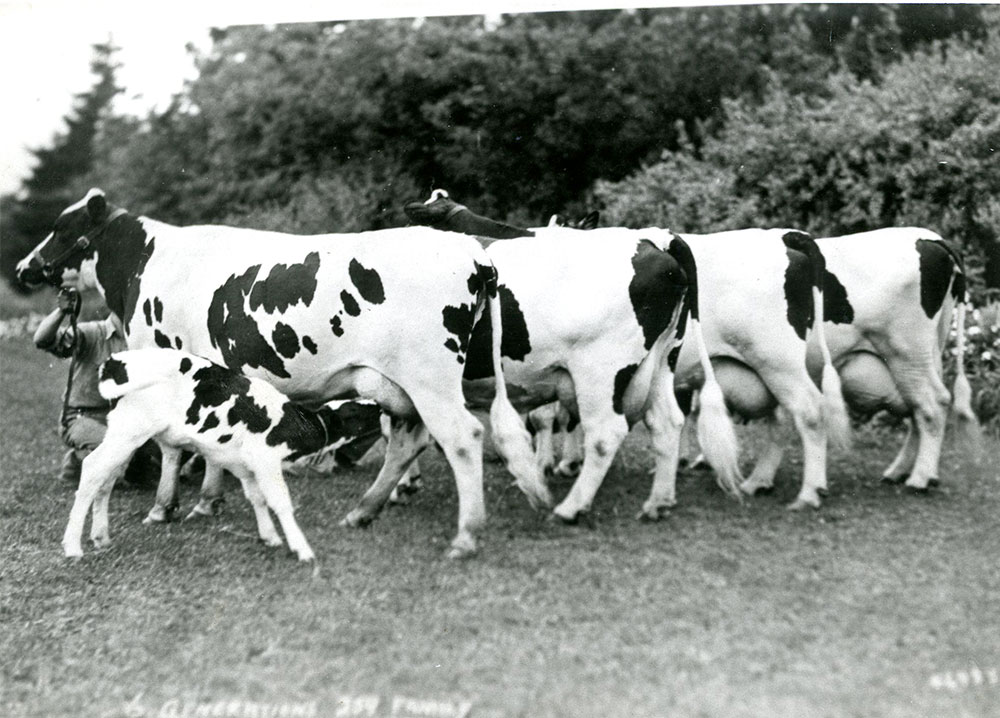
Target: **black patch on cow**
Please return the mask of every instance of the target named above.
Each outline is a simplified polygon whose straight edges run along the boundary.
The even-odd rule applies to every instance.
[[[366,268],[353,258],[349,264],[349,276],[363,300],[373,304],[382,304],[385,300],[384,288],[380,276],[376,270]]]
[[[158,328],[154,332],[154,339],[157,346],[163,348],[172,348],[172,344],[169,337],[162,332]]]
[[[161,301],[158,297],[153,297],[153,311],[156,322],[162,322],[163,310],[163,305]]]
[[[688,316],[695,320],[699,320],[698,272],[696,262],[688,244],[676,232],[671,232],[672,238],[667,251],[678,263],[687,283],[683,306],[679,316],[676,332],[676,339],[681,340],[685,335]]]
[[[287,358],[292,358],[300,351],[300,346],[298,336],[292,327],[279,321],[272,333],[272,339],[275,347],[280,354]]]
[[[623,402],[625,392],[629,384],[638,368],[638,364],[631,364],[619,370],[616,374],[614,379],[613,398],[613,410],[620,415],[624,413]]]
[[[309,352],[314,355],[318,353],[318,348],[315,342],[311,337],[307,335],[303,335],[301,339],[302,345]]]
[[[296,458],[322,449],[327,443],[331,444],[344,439],[368,441],[372,443],[381,436],[380,416],[382,412],[377,405],[364,403],[348,402],[336,408],[323,407],[317,412],[311,412],[289,401],[284,405],[281,419],[266,437],[268,445],[286,444],[291,452],[289,458]]]
[[[198,430],[199,433],[203,433],[220,425],[220,422],[215,412],[209,412],[201,426]]]
[[[444,341],[444,346],[456,354],[459,363],[464,363],[464,355],[468,349],[469,340],[473,327],[476,306],[474,302],[467,304],[463,303],[457,307],[451,306],[445,306],[442,311],[443,323],[446,330],[454,336]]]
[[[648,240],[642,239],[637,243],[636,251],[631,260],[634,272],[628,291],[635,315],[644,335],[644,347],[648,350],[669,325],[676,307],[683,300],[687,287],[687,280],[676,259]]]
[[[320,255],[316,252],[310,252],[302,263],[289,265],[277,264],[272,267],[265,279],[255,282],[249,294],[249,305],[252,312],[262,307],[269,314],[284,312],[290,307],[301,302],[309,306],[313,299],[317,285],[316,275],[320,265]]]
[[[125,363],[115,358],[110,358],[104,362],[100,372],[100,379],[103,381],[111,379],[115,384],[122,385],[127,383],[129,379],[127,369]]]
[[[338,337],[343,336],[344,332],[342,325],[341,318],[338,316],[334,316],[329,320],[330,322],[332,332]]]
[[[835,275],[827,270],[823,272],[823,290],[824,321],[839,324],[850,324],[854,319],[854,310],[848,298],[846,289]]]
[[[340,296],[344,309],[348,315],[356,317],[360,315],[361,311],[359,304],[352,294],[346,290],[342,290]]]
[[[147,298],[143,304],[143,309],[145,321],[147,325],[151,327],[153,323],[151,301]]]
[[[673,348],[668,355],[668,365],[671,371],[676,371],[677,364],[682,346],[678,344],[678,345]]]
[[[105,301],[109,309],[122,320],[123,326],[128,327],[138,302],[142,274],[155,249],[155,240],[151,238],[147,241],[147,235],[139,220],[129,215],[124,215],[109,225],[106,230],[92,238],[92,245],[97,254],[96,273],[97,279],[104,291]]]
[[[920,298],[922,309],[928,318],[933,318],[940,310],[951,284],[955,265],[951,252],[938,241],[926,239],[917,239],[916,248],[919,254],[920,288]],[[961,289],[960,296],[964,296],[964,278]]]
[[[288,378],[288,373],[281,358],[262,335],[254,318],[246,313],[245,300],[251,292],[261,265],[254,265],[239,276],[231,275],[225,283],[215,291],[209,308],[207,326],[212,345],[218,348],[226,365],[235,368],[245,367],[262,368],[279,377]],[[273,299],[270,290],[263,295]],[[283,293],[288,288],[282,287]]]
[[[475,270],[469,277],[467,281],[467,286],[470,293],[474,295],[479,296],[481,292],[485,291],[488,297],[492,298],[496,296],[498,288],[497,279],[498,275],[495,267],[491,265],[484,265],[474,261]]]
[[[570,413],[568,422],[566,426],[566,432],[572,432],[579,424],[579,416],[575,416],[574,414]]]
[[[190,370],[192,366],[192,362],[187,356],[181,359],[180,365],[180,369],[181,373],[186,373]]]
[[[174,342],[175,348],[179,350],[183,348],[183,343],[180,337],[176,336],[175,335]]]
[[[225,434],[219,436],[216,441],[220,444],[228,443],[233,437],[232,434]]]
[[[199,369],[192,375],[195,382],[193,393],[194,398],[186,413],[186,424],[195,425],[199,422],[201,410],[219,407],[231,398],[246,397],[251,385],[249,379],[241,374],[213,363]]]
[[[228,423],[234,426],[239,423],[243,423],[250,433],[262,433],[272,426],[265,407],[259,406],[249,394],[244,393],[237,396],[227,415]]]
[[[505,285],[498,284],[493,301],[500,301],[502,330],[501,341],[501,356],[518,361],[523,361],[531,350],[530,338],[524,315],[517,299],[511,290]],[[474,326],[469,342],[466,368],[464,374],[466,380],[488,378],[494,375],[492,360],[492,320],[490,311],[484,311],[478,322]],[[495,271],[491,265],[485,268],[491,275]],[[489,279],[483,287],[489,292]],[[473,280],[470,276],[470,287]]]
[[[679,407],[686,417],[690,414],[693,406],[694,388],[684,388],[682,389],[675,389],[675,397]]]
[[[798,337],[805,340],[807,330],[811,327],[813,319],[813,263],[805,253],[789,247],[785,249],[789,260],[785,275],[784,289],[787,307],[787,319]]]

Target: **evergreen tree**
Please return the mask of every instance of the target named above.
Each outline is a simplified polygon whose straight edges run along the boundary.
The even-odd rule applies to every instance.
[[[80,180],[93,169],[95,141],[102,123],[110,116],[112,100],[123,90],[116,82],[116,72],[119,66],[115,60],[116,47],[110,41],[93,45],[91,70],[97,79],[87,91],[77,94],[71,112],[65,117],[66,129],[55,136],[51,146],[33,149],[35,164],[29,177],[24,180],[22,196],[15,198],[5,198],[4,207],[8,212],[3,225],[3,237],[0,246],[0,274],[12,279],[16,263],[47,234],[57,214],[82,195]]]

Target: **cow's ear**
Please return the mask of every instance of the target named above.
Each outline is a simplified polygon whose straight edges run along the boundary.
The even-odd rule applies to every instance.
[[[103,220],[107,212],[107,205],[105,197],[102,193],[92,191],[87,201],[87,210],[90,217],[94,222]]]

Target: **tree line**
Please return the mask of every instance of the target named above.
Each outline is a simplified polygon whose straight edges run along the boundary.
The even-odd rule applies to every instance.
[[[480,213],[519,224],[538,225],[554,212],[581,213],[598,207],[609,222],[634,226],[656,224],[691,232],[756,225],[795,226],[823,235],[896,224],[922,224],[961,243],[970,257],[978,297],[999,284],[1000,170],[993,159],[1000,134],[999,18],[995,8],[970,5],[761,5],[507,15],[496,21],[467,17],[237,27],[213,30],[211,48],[194,56],[198,74],[166,109],[140,117],[117,114],[116,52],[110,44],[94,46],[94,87],[78,96],[63,130],[48,147],[35,149],[35,167],[18,194],[0,198],[0,269],[9,278],[15,262],[44,236],[58,212],[94,185],[104,188],[114,203],[177,224],[218,222],[295,232],[354,231],[405,224],[400,206],[440,186]]]

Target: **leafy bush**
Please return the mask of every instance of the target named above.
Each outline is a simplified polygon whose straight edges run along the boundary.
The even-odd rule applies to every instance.
[[[982,422],[1000,433],[1000,302],[993,302],[967,314],[965,332],[966,343],[965,352],[965,369],[973,390],[973,407]],[[954,341],[955,333],[954,329],[951,335]],[[956,353],[953,346],[951,353]]]
[[[724,102],[726,122],[716,136],[707,138],[699,152],[689,145],[664,153],[661,161],[618,183],[598,182],[593,190],[604,216],[613,224],[669,226],[679,231],[697,232],[755,225],[798,227],[823,237],[895,225],[924,225],[963,245],[974,302],[986,302],[990,287],[1000,288],[1000,166],[995,153],[1000,144],[1000,36],[995,32],[982,44],[934,45],[884,69],[882,83],[860,82],[845,73],[831,79],[829,97],[797,95],[777,83],[760,106],[743,99]]]

